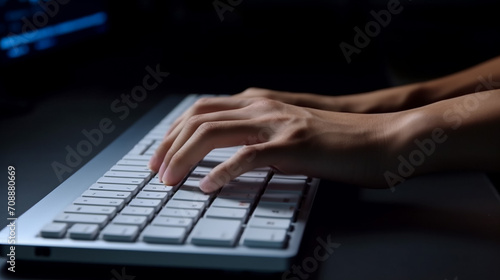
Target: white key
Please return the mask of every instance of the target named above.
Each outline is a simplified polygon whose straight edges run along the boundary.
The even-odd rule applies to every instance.
[[[145,226],[148,220],[148,217],[146,216],[128,215],[120,214],[114,218],[111,222],[115,224],[132,225],[137,225],[141,229]]]
[[[59,223],[54,222],[47,224],[42,228],[40,233],[42,237],[51,238],[62,238],[65,234],[68,227],[68,224],[64,223]]]
[[[134,166],[148,167],[148,162],[146,161],[131,160],[127,160],[121,159],[115,164],[119,165]]]
[[[102,227],[108,222],[109,218],[107,215],[101,215],[81,214],[61,213],[55,217],[54,222],[67,223],[71,225],[77,223],[96,224],[100,226],[98,227]]]
[[[252,200],[234,199],[219,197],[218,197],[213,201],[212,206],[221,207],[233,208],[248,209],[250,208],[252,204]]]
[[[206,203],[211,199],[212,195],[203,193],[204,192],[183,189],[179,189],[173,196],[172,199],[177,200],[197,201]]]
[[[302,194],[306,185],[306,182],[303,180],[286,179],[276,178],[272,178],[268,184],[266,188],[266,192],[279,192],[294,193],[299,195],[303,195]]]
[[[73,204],[65,208],[64,212],[66,213],[70,213],[91,214],[98,214],[114,216],[117,211],[117,207],[101,206],[81,205],[77,205]]]
[[[219,194],[218,193],[218,197],[220,197],[230,199],[237,199],[254,201],[256,198],[256,194],[254,193],[237,192],[227,191],[223,188]]]
[[[212,168],[207,167],[203,166],[198,166],[191,172],[190,176],[197,177],[197,178],[201,178],[207,175],[207,174],[211,172]]]
[[[152,225],[161,226],[183,227],[184,227],[189,230],[192,226],[193,224],[192,219],[188,218],[167,217],[162,216],[158,216],[152,221]]]
[[[147,199],[159,199],[161,202],[162,205],[168,198],[168,193],[164,192],[154,192],[144,191],[145,190],[141,191],[136,195],[136,198]]]
[[[143,189],[144,191],[161,192],[165,192],[169,195],[171,195],[173,192],[173,187],[171,186],[161,185],[147,184]]]
[[[290,227],[291,221],[288,219],[265,218],[263,218],[257,217],[253,217],[249,220],[248,225],[248,227],[266,228],[273,229],[281,229],[288,230]]]
[[[128,178],[136,178],[149,179],[151,175],[152,177],[152,172],[144,172],[116,171],[108,171],[103,175],[106,177]]]
[[[84,224],[78,223],[76,224],[72,224],[74,225],[70,227],[68,231],[69,237],[73,239],[79,239],[90,240],[94,239],[97,235],[99,231],[99,226],[95,224]]]
[[[221,246],[233,246],[235,243],[240,233],[241,227],[241,221],[239,220],[222,219],[202,218],[198,222],[195,226],[192,232],[191,239],[191,243],[198,245]]]
[[[307,181],[309,178],[307,176],[303,175],[289,175],[277,173],[273,175],[273,180],[274,178],[279,179],[292,180],[296,180]]]
[[[90,190],[112,191],[120,191],[131,192],[133,195],[136,194],[139,189],[140,188],[136,185],[128,185],[108,184],[100,184],[94,183],[96,184],[91,185]]]
[[[214,167],[219,164],[225,161],[228,158],[225,156],[219,156],[215,155],[211,156],[212,155],[208,155],[204,157],[199,164],[199,165],[203,166]]]
[[[150,182],[147,184],[162,185],[164,186],[165,184],[161,182],[160,181],[158,175],[156,175],[156,176],[152,178]]]
[[[267,178],[269,175],[269,170],[256,170],[252,171],[249,171],[240,175],[239,177],[259,178]]]
[[[125,202],[124,199],[113,199],[101,198],[83,197],[79,197],[73,201],[73,204],[86,205],[108,206],[114,206],[120,209],[123,207]]]
[[[280,218],[293,219],[293,218],[295,214],[295,207],[293,206],[286,205],[270,204],[260,203],[256,208],[254,212],[254,216],[259,217]]]
[[[249,247],[254,247],[277,248],[283,248],[287,240],[286,230],[280,229],[275,229],[253,228],[246,228],[243,238],[243,244]]]
[[[127,154],[121,159],[127,160],[144,161],[149,162],[149,161],[151,157],[147,155],[139,155]]]
[[[220,218],[231,219],[235,219],[243,221],[245,220],[247,215],[247,211],[246,209],[226,208],[215,207],[211,207],[205,212],[205,217],[210,218]]]
[[[162,204],[161,200],[153,199],[145,199],[135,198],[130,201],[129,206],[147,207],[151,207],[155,209],[155,212],[160,208]]]
[[[149,220],[152,218],[155,212],[155,209],[151,207],[142,207],[126,206],[121,212],[121,214],[129,215],[144,216]]]
[[[298,206],[300,199],[300,195],[291,193],[271,193],[266,191],[261,197],[260,201],[262,202],[269,203],[274,203],[286,205],[290,205],[296,207]]]
[[[143,232],[142,238],[144,242],[153,243],[166,243],[181,244],[184,240],[187,232],[186,228],[182,227],[170,227],[149,225]]]
[[[106,198],[125,199],[123,200],[128,201],[130,200],[132,196],[131,192],[127,192],[107,191],[87,190],[82,194],[82,197]]]
[[[204,202],[194,201],[174,200],[173,199],[168,201],[165,207],[170,208],[192,209],[202,210],[205,206],[205,204]]]
[[[183,218],[190,218],[196,220],[198,219],[200,215],[200,211],[199,210],[189,209],[182,209],[170,208],[164,207],[158,214],[158,216],[174,217]]]
[[[115,165],[110,168],[111,171],[122,171],[139,172],[152,172],[147,166],[143,166],[127,165]]]
[[[139,228],[138,226],[130,225],[126,225],[108,224],[102,231],[102,237],[104,240],[113,241],[133,241],[137,236],[139,232]]]
[[[102,178],[98,179],[97,183],[116,184],[135,185],[141,187],[144,185],[145,181],[144,179],[140,178],[124,178],[106,177],[100,177]]]

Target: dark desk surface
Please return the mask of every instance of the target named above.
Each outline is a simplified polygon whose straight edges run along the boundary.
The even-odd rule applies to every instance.
[[[443,184],[417,186],[410,184],[393,192],[389,190],[361,190],[324,181],[321,186],[300,254],[295,263],[295,267],[300,267],[302,272],[293,274],[243,274],[231,272],[111,266],[90,266],[83,264],[43,264],[18,262],[15,274],[7,271],[4,264],[0,278],[14,279],[156,279],[161,275],[166,278],[179,273],[188,277],[217,277],[225,279],[243,278],[282,279],[456,279],[500,279],[500,203],[496,189],[482,186],[477,187],[474,182],[464,187],[459,184],[471,179],[465,175],[443,175]],[[104,94],[107,89],[88,88],[69,93],[55,95],[40,102],[30,113],[0,120],[3,131],[1,166],[15,165],[17,170],[18,202],[17,214],[22,213],[56,186],[59,182],[50,164],[55,161],[63,161],[66,153],[65,146],[76,144],[82,137],[81,130],[93,128],[100,119],[110,113],[109,105],[122,91]],[[151,95],[143,102],[121,123],[117,123],[117,129],[103,140],[102,146],[96,148],[92,153],[96,153],[157,102],[166,92],[161,91]],[[318,237],[340,244],[324,262],[313,262],[314,250],[318,245]],[[0,192],[0,201],[6,201],[6,191]],[[5,257],[0,255],[0,262],[5,263]]]

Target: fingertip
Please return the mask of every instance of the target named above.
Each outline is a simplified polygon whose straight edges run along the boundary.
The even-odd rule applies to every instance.
[[[160,171],[159,170],[159,161],[157,156],[153,155],[150,159],[148,163],[148,168],[153,171],[156,172]]]
[[[207,175],[201,180],[199,184],[202,191],[206,193],[210,193],[215,191],[222,187],[210,179],[211,178]]]

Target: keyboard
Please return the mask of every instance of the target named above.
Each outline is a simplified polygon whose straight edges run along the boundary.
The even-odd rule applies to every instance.
[[[289,268],[291,260],[297,255],[319,182],[318,178],[310,178],[306,176],[280,174],[268,167],[259,168],[245,173],[234,179],[215,192],[206,194],[199,189],[199,182],[214,167],[233,155],[240,147],[215,148],[192,170],[180,184],[170,187],[161,183],[157,175],[146,167],[150,158],[160,144],[171,123],[202,95],[188,95],[167,116],[155,121],[155,125],[128,148],[114,161],[107,159],[109,168],[97,171],[91,160],[84,169],[94,169],[88,174],[97,177],[86,186],[80,185],[80,192],[70,200],[52,193],[48,199],[53,203],[57,200],[58,210],[35,225],[31,236],[18,240],[18,244],[26,251],[24,255],[29,259],[49,261],[79,261],[108,263],[264,271],[283,271]],[[134,132],[140,123],[132,127],[130,131],[112,143],[108,150],[121,146]],[[28,219],[34,220],[42,207],[37,204],[34,210],[27,211]],[[162,109],[156,108],[152,115],[157,116]],[[155,118],[145,118],[149,124]],[[80,169],[78,176],[85,176]],[[64,187],[66,194],[71,187]],[[92,254],[93,250],[100,254]]]

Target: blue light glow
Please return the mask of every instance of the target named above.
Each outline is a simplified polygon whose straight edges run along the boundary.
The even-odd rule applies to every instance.
[[[0,48],[4,50],[15,48],[19,48],[20,46],[35,42],[40,40],[58,36],[93,27],[105,24],[107,19],[107,14],[104,12],[99,12],[94,14],[49,26],[21,34],[10,34],[9,36],[5,37],[0,40]],[[7,56],[10,56],[11,51],[10,49]]]

